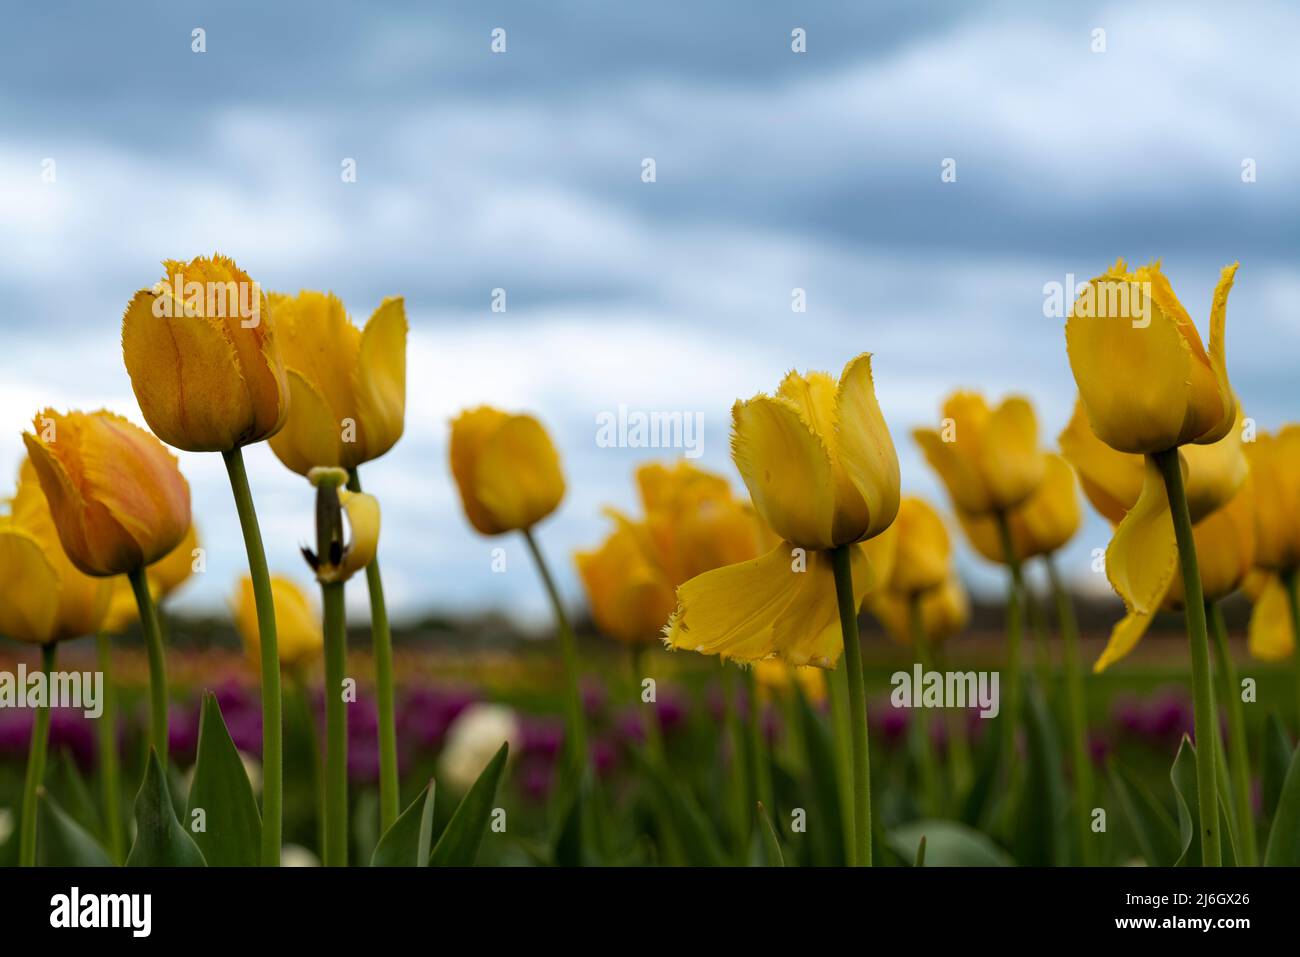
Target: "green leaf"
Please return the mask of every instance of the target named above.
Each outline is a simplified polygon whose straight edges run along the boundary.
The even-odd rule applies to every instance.
[[[94,798],[70,751],[62,748],[59,753],[58,769],[61,783],[60,794],[64,795],[66,806],[60,808],[84,829],[94,834],[104,834],[98,803]]]
[[[136,837],[126,861],[126,866],[205,866],[205,861],[199,848],[177,821],[161,765],[155,752],[151,747],[143,781],[135,802]]]
[[[842,815],[852,813],[852,809],[841,806],[835,747],[827,727],[809,704],[797,682],[794,685],[801,729],[812,786],[811,793],[815,810],[807,815],[807,836],[816,846],[816,860],[833,865],[844,866],[844,828]]]
[[[1110,777],[1113,789],[1134,833],[1141,853],[1148,865],[1168,867],[1173,865],[1183,851],[1179,829],[1172,817],[1144,783],[1133,775],[1131,771],[1113,761],[1110,766]]]
[[[635,751],[631,754],[643,781],[654,793],[655,799],[661,802],[671,816],[675,835],[679,838],[686,864],[690,866],[723,866],[727,863],[726,856],[715,829],[691,792],[684,783],[654,769],[641,754]]]
[[[434,848],[430,861],[431,866],[473,866],[492,813],[496,792],[505,767],[508,753],[508,744],[503,744],[461,801]]]
[[[993,727],[989,733],[984,734],[979,750],[974,780],[963,804],[960,820],[971,827],[981,827],[989,822],[996,803],[995,797],[1001,764],[1001,751],[1002,735]]]
[[[1281,790],[1276,813],[1273,819],[1263,863],[1267,866],[1300,866],[1300,746],[1294,752]]]
[[[430,851],[435,789],[434,782],[430,781],[417,797],[389,828],[380,839],[372,855],[370,867],[396,867],[427,866]]]
[[[916,861],[921,839],[926,839],[924,862],[929,866],[948,867],[962,867],[1013,866],[1013,860],[984,834],[958,822],[942,820],[922,820],[903,825],[888,832],[887,838],[890,848],[905,861]]]
[[[1170,773],[1174,788],[1178,812],[1181,852],[1174,866],[1201,866],[1203,861],[1199,831],[1200,817],[1196,770],[1196,750],[1189,737],[1184,735]],[[1221,846],[1223,863],[1230,866],[1235,864],[1235,852],[1225,810],[1224,794],[1220,793],[1220,822]]]
[[[62,809],[42,787],[39,795],[38,838],[38,861],[41,866],[92,867],[110,867],[114,866],[108,854],[84,828]]]
[[[763,854],[763,862],[764,866],[784,867],[785,864],[778,837],[765,807],[761,802],[757,802],[756,809],[756,826],[760,833],[761,843]]]
[[[1271,820],[1275,814],[1285,778],[1292,760],[1292,748],[1287,731],[1276,713],[1269,712],[1264,728],[1261,744],[1261,788],[1263,820]]]
[[[1063,863],[1064,835],[1062,809],[1069,807],[1062,771],[1063,762],[1058,738],[1041,691],[1032,676],[1024,680],[1025,701],[1022,713],[1027,732],[1028,758],[1026,771],[1018,799],[1014,843],[1017,862],[1029,866],[1051,866]]]
[[[917,867],[924,867],[926,854],[927,840],[926,836],[922,835],[918,845],[914,866]]]
[[[190,834],[209,866],[257,866],[260,862],[261,827],[260,813],[242,761],[226,727],[215,695],[209,692],[204,695],[194,777],[189,793],[186,822],[192,825],[197,811],[202,813],[205,828]]]

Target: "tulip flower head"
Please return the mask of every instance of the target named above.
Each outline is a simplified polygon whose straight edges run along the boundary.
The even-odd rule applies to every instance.
[[[1248,650],[1254,659],[1270,662],[1284,661],[1295,654],[1296,642],[1287,592],[1278,574],[1258,568],[1249,574],[1242,587],[1252,600],[1253,606],[1248,628]]]
[[[920,602],[921,627],[927,640],[932,645],[940,643],[961,632],[969,622],[970,612],[969,600],[960,579],[950,571],[941,584],[917,596],[891,588],[882,589],[872,594],[867,600],[868,609],[884,627],[888,635],[899,644],[909,647],[912,643],[911,603],[914,599]]]
[[[1048,453],[1043,481],[1029,499],[1006,514],[1014,558],[1018,562],[1053,553],[1068,543],[1080,526],[1081,514],[1073,470],[1061,455]],[[991,562],[1006,564],[1006,557],[995,518],[958,512],[958,519],[968,539],[980,555]]]
[[[636,473],[646,518],[638,521],[608,509],[615,527],[596,550],[577,552],[574,557],[598,628],[605,634],[631,645],[659,640],[662,630],[676,606],[675,588],[691,577],[710,569],[757,556],[757,527],[747,507],[733,497],[726,479],[682,461],[672,468],[657,464],[642,466]]]
[[[70,560],[87,575],[109,577],[141,569],[163,558],[181,542],[191,524],[189,488],[172,454],[152,435],[123,418],[105,411],[61,414],[48,409],[35,416],[33,431],[22,435],[34,469],[48,502],[59,537]]]
[[[949,396],[942,405],[943,423],[939,429],[915,429],[913,435],[929,462],[945,485],[956,509],[971,515],[986,515],[1014,508],[1030,498],[1043,479],[1047,463],[1038,447],[1037,421],[1032,405],[1022,397],[1010,396],[992,410],[981,394],[959,390]]]
[[[1120,452],[1151,454],[1192,443],[1211,444],[1223,438],[1233,426],[1237,407],[1227,376],[1224,344],[1227,299],[1238,265],[1224,267],[1211,304],[1209,350],[1156,262],[1130,273],[1122,259],[1112,269],[1091,281],[1073,306],[1065,328],[1070,363],[1092,430],[1100,440]]]
[[[565,486],[558,454],[543,426],[533,416],[507,413],[484,406],[463,412],[451,424],[450,457],[451,467],[467,518],[482,535],[494,535],[530,528],[554,511],[563,497]]]
[[[292,670],[304,666],[320,656],[323,648],[323,633],[320,617],[308,596],[292,579],[282,575],[272,575],[270,581],[277,622],[278,650],[282,667]],[[232,602],[235,623],[250,660],[256,665],[260,655],[260,639],[252,579],[246,574],[237,586]]]
[[[351,323],[341,302],[334,294],[304,291],[295,296],[271,294],[270,304],[289,385],[290,411],[283,428],[268,440],[273,452],[290,469],[305,476],[315,466],[334,466],[351,469],[385,454],[401,437],[404,426],[406,379],[406,344],[408,328],[403,298],[385,298],[360,331]]]
[[[1275,434],[1259,432],[1253,443],[1247,444],[1246,451],[1261,507],[1257,514],[1258,564],[1263,568],[1277,572],[1300,567],[1300,425],[1292,424],[1284,427]]]
[[[378,501],[372,495],[351,492],[345,488],[347,473],[340,468],[318,467],[310,470],[307,477],[317,489],[316,522],[316,551],[304,546],[302,554],[320,582],[329,584],[345,582],[375,559],[380,527],[380,513]],[[346,534],[343,518],[345,514],[351,537]]]
[[[854,606],[859,607],[867,594],[890,580],[899,540],[892,524],[900,508],[899,470],[895,450],[874,393],[869,354],[862,354],[847,364],[838,382],[826,373],[788,374],[775,396],[760,395],[733,408],[732,453],[761,518],[783,540],[759,557],[705,572],[683,583],[677,590],[677,608],[664,634],[668,646],[747,662],[775,657],[792,664],[832,668],[844,649],[830,549],[849,544]]]
[[[138,291],[127,306],[122,325],[123,356],[139,405],[150,428],[167,444],[189,451],[227,451],[271,437],[280,430],[288,413],[290,392],[268,300],[254,281],[229,258],[216,254],[187,262],[165,261],[166,276],[151,288]]]
[[[8,514],[0,514],[0,635],[28,643],[43,644],[92,634],[99,628],[109,603],[110,585],[106,580],[86,575],[71,562],[62,545],[50,509],[30,460],[23,460],[16,494],[9,502]]]

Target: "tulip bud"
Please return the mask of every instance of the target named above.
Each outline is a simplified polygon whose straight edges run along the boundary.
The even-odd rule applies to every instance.
[[[485,536],[530,528],[553,511],[563,498],[565,487],[558,454],[541,424],[530,415],[513,415],[485,406],[463,412],[451,424],[450,458],[452,470],[466,515],[474,527]]]

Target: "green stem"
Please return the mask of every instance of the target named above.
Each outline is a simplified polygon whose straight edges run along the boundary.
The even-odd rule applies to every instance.
[[[263,866],[278,866],[280,861],[282,817],[283,760],[282,753],[282,700],[280,667],[274,606],[265,553],[241,449],[237,447],[223,454],[242,530],[253,589],[259,630],[263,724],[263,794],[261,862]]]
[[[1032,588],[1025,581],[1023,591],[1023,597],[1027,616],[1034,642],[1034,666],[1038,681],[1046,693],[1050,694],[1051,676],[1050,650],[1048,644],[1047,625],[1045,613]]]
[[[929,816],[938,816],[941,812],[940,786],[937,766],[933,750],[930,715],[926,709],[920,707],[917,711],[914,736],[926,811]],[[912,642],[915,658],[921,665],[924,674],[933,669],[924,623],[921,592],[909,595],[909,617]]]
[[[731,819],[734,826],[734,840],[738,858],[743,862],[753,831],[753,819],[754,808],[749,796],[751,792],[745,758],[746,748],[738,712],[737,665],[724,659],[721,663],[724,710],[724,735],[730,749],[728,770],[730,779]]]
[[[318,853],[323,854],[325,839],[324,791],[323,764],[318,733],[309,693],[309,684],[302,669],[298,669],[291,673],[301,720],[307,739],[311,771],[312,790],[315,796],[316,834]]]
[[[1006,705],[1000,716],[1002,722],[1001,759],[1003,767],[1008,770],[1009,793],[1014,793],[1014,785],[1020,766],[1015,753],[1020,713],[1021,689],[1020,685],[1022,630],[1020,599],[1024,591],[1020,563],[1016,556],[1006,512],[998,511],[995,515],[999,531],[1005,563],[1010,571],[1011,580],[1008,592],[1006,617],[1007,629],[1007,678]]]
[[[852,749],[856,866],[872,866],[872,836],[869,754],[865,688],[857,614],[852,578],[851,551],[853,545],[835,547],[831,552],[844,647],[844,657],[848,686],[848,700]]]
[[[775,814],[776,810],[773,795],[773,785],[767,744],[763,731],[763,710],[754,669],[750,667],[744,669],[748,702],[748,734],[754,792],[750,802],[756,801],[761,802],[770,814]]]
[[[1152,455],[1162,474],[1167,491],[1180,559],[1185,594],[1185,615],[1189,639],[1192,669],[1194,709],[1194,730],[1197,747],[1196,767],[1203,865],[1221,866],[1218,789],[1215,759],[1218,730],[1214,715],[1214,700],[1211,685],[1206,616],[1192,526],[1184,486],[1178,449],[1174,448]]]
[[[379,562],[377,557],[365,568],[370,603],[372,643],[376,680],[380,769],[380,811],[381,833],[385,833],[400,813],[400,792],[394,710],[394,687],[391,631],[387,613]],[[353,468],[349,473],[348,489],[358,494],[362,490],[358,472]]]
[[[1073,782],[1075,787],[1076,817],[1083,866],[1092,866],[1095,858],[1090,823],[1093,804],[1094,783],[1092,763],[1088,750],[1087,712],[1084,677],[1082,669],[1077,620],[1072,601],[1058,574],[1053,558],[1050,554],[1044,558],[1055,599],[1058,623],[1064,646],[1067,700],[1070,723],[1069,731],[1072,757]]]
[[[1291,621],[1291,632],[1293,639],[1293,666],[1295,671],[1297,686],[1297,706],[1300,707],[1300,569],[1290,568],[1282,573],[1281,579],[1288,596]]]
[[[168,702],[165,655],[160,625],[155,604],[152,597],[144,567],[127,573],[137,605],[148,657],[149,672],[150,724],[150,741],[164,770],[168,763]]]
[[[1230,783],[1236,808],[1237,826],[1242,862],[1245,866],[1256,866],[1258,862],[1258,851],[1251,797],[1251,782],[1248,752],[1237,669],[1229,650],[1226,625],[1221,608],[1217,602],[1208,601],[1206,608],[1220,682],[1220,690],[1227,716],[1230,747],[1228,758],[1230,765]]]
[[[557,588],[530,527],[522,531],[549,596],[556,618],[566,685],[567,732],[565,739],[565,744],[569,766],[579,775],[585,772],[588,760],[585,722],[579,678],[579,670],[575,638]]]
[[[326,720],[325,799],[325,839],[322,859],[325,866],[346,866],[348,854],[347,733],[347,714],[343,694],[346,666],[346,632],[343,583],[321,583],[324,612],[325,702]]]
[[[36,863],[38,797],[43,780],[47,753],[50,722],[50,707],[49,692],[56,656],[56,644],[50,643],[41,646],[42,667],[47,677],[46,685],[47,690],[45,703],[37,709],[34,718],[22,800],[22,816],[19,849],[19,866],[34,867]]]
[[[122,864],[125,858],[125,843],[123,822],[120,807],[120,782],[115,693],[112,677],[112,652],[110,635],[100,631],[96,637],[98,667],[102,675],[102,711],[97,726],[97,750],[107,838],[111,857],[116,864]]]
[[[851,742],[852,735],[848,700],[847,667],[826,672],[827,690],[834,733],[833,742],[836,752],[836,776],[839,792],[845,861],[847,866],[855,866],[856,859]]]

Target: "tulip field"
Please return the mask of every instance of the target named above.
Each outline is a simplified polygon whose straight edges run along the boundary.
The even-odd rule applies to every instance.
[[[478,535],[522,541],[554,624],[534,637],[490,622],[391,626],[380,572],[387,513],[361,483],[404,435],[408,329],[403,298],[387,297],[359,330],[335,295],[266,293],[231,258],[166,261],[164,278],[124,298],[122,353],[147,430],[107,411],[38,409],[21,439],[27,453],[0,525],[0,630],[5,636],[0,735],[0,861],[19,866],[449,866],[492,865],[975,866],[1300,865],[1300,763],[1294,742],[1300,703],[1295,637],[1300,616],[1300,425],[1263,432],[1245,412],[1227,372],[1225,332],[1237,264],[1224,268],[1208,308],[1182,303],[1157,263],[1130,271],[1122,260],[1082,288],[1062,341],[1079,391],[1073,417],[1057,437],[1042,435],[1030,396],[936,395],[936,422],[906,431],[886,421],[876,398],[872,353],[850,356],[840,372],[796,371],[737,400],[731,411],[732,476],[679,459],[649,459],[634,469],[636,511],[607,510],[606,537],[565,558],[547,552],[547,525],[572,483],[540,411],[471,407],[452,420],[446,476]],[[221,454],[245,543],[247,574],[233,588],[230,619],[204,623],[169,614],[169,599],[204,563],[188,484],[171,449]],[[317,593],[269,570],[243,448],[263,440],[316,503],[301,555]],[[1077,596],[1057,562],[1088,507],[1114,525],[1103,568],[1118,601]],[[954,550],[962,539],[1004,577],[1004,601],[976,606],[955,567]],[[915,441],[947,494],[941,501],[911,494],[895,447]],[[573,561],[587,601],[573,608],[556,588],[554,561]],[[347,589],[366,589],[370,616],[347,620]]]

